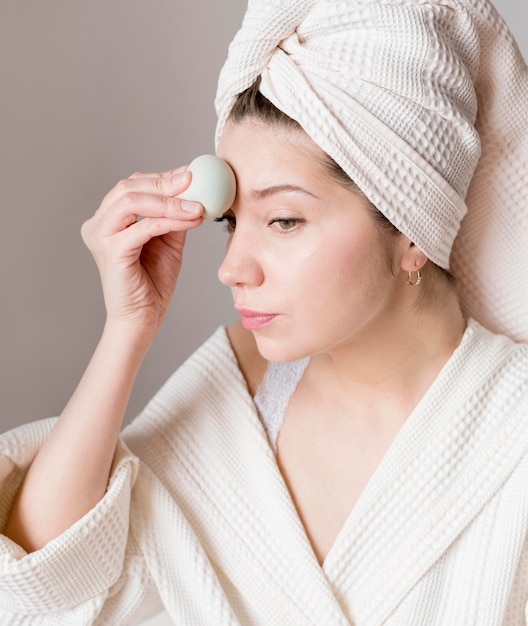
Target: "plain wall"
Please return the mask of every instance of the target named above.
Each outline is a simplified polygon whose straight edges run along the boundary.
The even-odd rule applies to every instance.
[[[1,218],[0,394],[2,405],[0,432],[22,423],[59,413],[80,377],[102,329],[104,310],[96,267],[80,236],[80,224],[94,213],[106,192],[120,179],[136,171],[160,171],[184,164],[199,154],[214,151],[214,98],[217,79],[229,43],[240,24],[246,1],[100,0],[69,2],[54,0],[1,0],[0,7],[0,159]],[[235,320],[229,292],[217,281],[216,272],[226,243],[222,225],[209,223],[189,235],[179,288],[158,339],[144,363],[133,394],[127,419],[135,415],[174,369],[220,324]]]
[[[187,163],[197,154],[213,151],[214,111],[213,102],[218,72],[225,58],[227,46],[239,26],[245,6],[245,0],[180,2],[172,0],[125,0],[78,2],[1,0],[0,7],[0,162],[1,216],[0,396],[2,401],[1,431],[22,423],[59,413],[84,369],[102,328],[104,311],[96,268],[79,235],[80,224],[95,211],[107,190],[133,171],[159,171]],[[220,324],[235,320],[228,290],[219,284],[216,274],[226,240],[220,226],[209,223],[190,234],[179,286],[161,332],[140,372],[126,419],[133,417],[173,370]],[[498,0],[497,4],[517,36],[524,53],[528,57],[527,0]]]

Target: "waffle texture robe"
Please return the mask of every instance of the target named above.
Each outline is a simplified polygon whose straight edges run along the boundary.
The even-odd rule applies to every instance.
[[[492,334],[471,320],[460,345],[396,437],[341,530],[322,567],[317,562],[279,470],[274,455],[223,328],[219,329],[170,379],[137,420],[124,430],[105,497],[75,525],[38,551],[29,555],[5,537],[0,537],[0,624],[13,626],[106,624],[114,626],[137,623],[164,607],[178,626],[377,626],[500,626],[525,624],[528,593],[528,347]],[[8,432],[0,438],[1,524],[5,521],[21,477],[53,423],[48,419]]]

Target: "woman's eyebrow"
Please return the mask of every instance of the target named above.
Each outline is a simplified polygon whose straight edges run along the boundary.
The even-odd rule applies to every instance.
[[[261,189],[255,189],[250,191],[250,197],[254,200],[261,200],[270,196],[282,193],[301,193],[309,196],[318,199],[313,193],[302,187],[296,185],[286,184],[281,184],[268,187]]]

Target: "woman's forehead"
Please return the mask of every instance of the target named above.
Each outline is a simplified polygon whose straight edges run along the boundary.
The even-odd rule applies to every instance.
[[[286,186],[306,188],[306,180],[310,180],[316,185],[331,179],[324,166],[325,154],[302,130],[282,128],[260,122],[245,121],[228,124],[218,145],[217,155],[227,161],[234,170],[239,185],[251,184],[252,189],[263,190],[276,186]]]

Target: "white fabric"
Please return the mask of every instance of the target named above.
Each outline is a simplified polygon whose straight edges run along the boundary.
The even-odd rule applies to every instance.
[[[178,626],[378,626],[518,626],[524,623],[528,592],[528,346],[515,345],[471,322],[460,345],[396,438],[356,504],[321,568],[307,539],[224,330],[220,329],[168,382],[137,421],[125,430],[105,499],[74,526],[38,552],[28,555],[4,537],[0,537],[0,622],[1,626],[120,625],[138,623],[163,605]],[[0,529],[24,471],[53,423],[49,421],[29,425],[0,437]]]
[[[268,439],[274,450],[276,450],[277,438],[289,401],[302,377],[311,358],[305,358],[297,361],[282,363],[268,362],[266,371],[254,397],[254,401],[267,434]]]
[[[528,341],[528,292],[522,288],[528,256],[528,69],[502,18],[488,0],[250,0],[243,24],[230,47],[228,57],[220,76],[216,101],[218,115],[217,138],[218,142],[237,95],[261,77],[260,91],[277,107],[301,124],[310,137],[342,167],[387,218],[421,248],[432,261],[449,269],[452,246],[467,209],[465,197],[469,208],[450,263],[459,280],[465,310],[488,327],[518,340]]]

